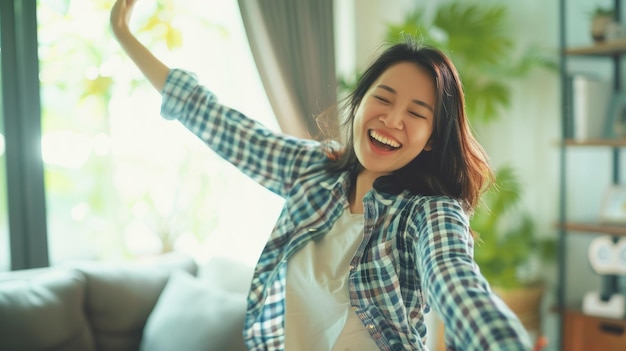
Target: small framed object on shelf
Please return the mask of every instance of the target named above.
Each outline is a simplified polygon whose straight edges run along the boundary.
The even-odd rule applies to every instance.
[[[600,216],[600,220],[602,223],[621,224],[626,225],[626,187],[619,185],[612,185],[606,190],[601,208]]]
[[[626,94],[622,92],[616,92],[611,99],[607,114],[605,129],[605,137],[610,138],[622,138],[626,137]]]

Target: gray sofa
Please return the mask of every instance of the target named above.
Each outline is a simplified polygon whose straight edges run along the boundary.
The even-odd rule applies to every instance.
[[[223,259],[213,259],[201,267],[190,257],[178,254],[168,254],[147,261],[121,264],[85,263],[46,268],[0,273],[0,351],[42,350],[51,351],[114,351],[138,350],[147,351],[198,350],[243,351],[242,329],[246,303],[246,293],[252,273],[251,269]]]

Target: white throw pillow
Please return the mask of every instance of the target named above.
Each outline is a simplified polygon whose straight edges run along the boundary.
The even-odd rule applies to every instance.
[[[197,351],[246,351],[242,336],[246,304],[246,294],[229,292],[214,288],[212,282],[196,278],[184,271],[176,271],[170,277],[146,323],[140,347],[140,351],[169,351],[174,350]]]

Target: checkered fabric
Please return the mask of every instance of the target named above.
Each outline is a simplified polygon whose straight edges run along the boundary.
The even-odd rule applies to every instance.
[[[349,298],[354,310],[381,350],[426,350],[426,327],[423,316],[432,308],[443,318],[447,332],[448,346],[454,350],[530,350],[528,335],[513,313],[492,293],[473,260],[473,241],[469,231],[469,220],[458,201],[447,197],[414,195],[406,191],[399,194],[390,194],[373,189],[364,197],[364,238],[351,262],[349,274]],[[215,96],[200,84],[194,75],[174,68],[170,73],[163,91],[162,114],[165,118],[178,120],[216,152],[260,184],[285,199],[285,205],[256,267],[249,294],[244,336],[250,350],[283,350],[286,264],[289,257],[308,242],[326,234],[348,205],[347,195],[352,179],[348,173],[333,174],[326,171],[327,150],[320,142],[299,139],[273,132],[235,110],[219,104]]]

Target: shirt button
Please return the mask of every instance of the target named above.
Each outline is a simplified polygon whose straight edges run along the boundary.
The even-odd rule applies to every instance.
[[[355,267],[354,265],[350,265],[349,268],[350,271],[352,271],[356,268]]]
[[[353,306],[351,307],[353,311],[357,311],[358,309],[358,307],[357,306]]]
[[[372,329],[374,329],[374,325],[373,324],[369,324],[368,323],[367,328],[371,330]]]

